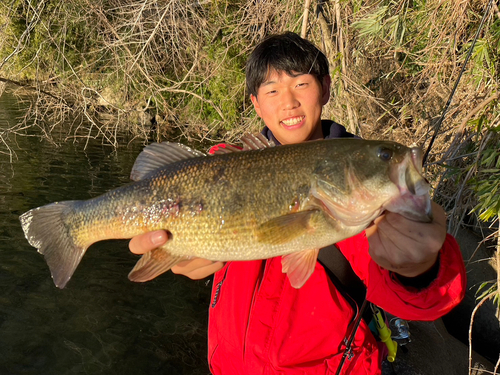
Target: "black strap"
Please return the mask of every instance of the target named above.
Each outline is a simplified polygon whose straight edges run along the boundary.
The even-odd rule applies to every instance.
[[[362,281],[354,272],[349,262],[335,244],[321,249],[318,256],[318,260],[324,267],[328,275],[339,291],[344,292],[354,300],[358,307],[362,305],[366,294],[366,288]]]

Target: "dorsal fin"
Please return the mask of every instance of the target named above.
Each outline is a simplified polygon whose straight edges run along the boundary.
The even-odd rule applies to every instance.
[[[206,154],[179,143],[161,142],[163,143],[153,143],[145,147],[143,151],[139,155],[136,160],[132,169],[130,178],[134,181],[140,180],[151,174],[151,173],[172,163],[187,159],[202,156]]]
[[[269,140],[259,133],[257,134],[244,134],[240,140],[244,147],[235,146],[231,145],[222,145],[215,146],[211,149],[210,154],[213,155],[224,154],[242,151],[255,150],[267,148],[271,147],[275,147],[275,143],[271,140]]]

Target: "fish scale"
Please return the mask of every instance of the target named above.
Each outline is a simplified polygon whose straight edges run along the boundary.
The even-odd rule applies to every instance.
[[[265,146],[261,149],[205,156],[180,144],[165,143],[149,146],[139,155],[131,175],[139,180],[87,201],[69,201],[51,204],[28,211],[20,217],[26,237],[45,257],[57,287],[65,287],[87,248],[93,243],[106,239],[129,238],[148,231],[163,229],[169,231],[169,240],[162,248],[145,254],[128,277],[135,281],[146,281],[168,270],[179,261],[198,257],[219,261],[263,259],[278,256],[288,256],[287,264],[292,265],[289,277],[294,286],[303,285],[305,276],[291,277],[301,262],[307,262],[309,269],[317,249],[359,233],[383,210],[388,209],[413,219],[430,221],[430,202],[427,183],[420,174],[417,151],[393,142],[371,141],[352,139],[333,139],[276,147]]]

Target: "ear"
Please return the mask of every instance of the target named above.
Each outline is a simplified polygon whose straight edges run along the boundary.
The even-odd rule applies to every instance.
[[[327,76],[323,77],[322,84],[322,105],[326,105],[327,101],[328,102],[330,95],[331,80],[331,76],[329,75],[325,75]]]
[[[260,105],[259,105],[257,96],[255,96],[252,94],[251,93],[250,97],[253,105],[258,116],[261,117],[261,112]]]

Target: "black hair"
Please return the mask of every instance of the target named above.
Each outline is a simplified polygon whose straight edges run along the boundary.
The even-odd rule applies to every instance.
[[[246,81],[248,92],[256,96],[259,88],[265,81],[270,70],[273,69],[279,72],[284,72],[291,76],[298,74],[314,74],[322,85],[323,78],[329,74],[329,67],[327,58],[316,46],[307,40],[292,32],[286,32],[282,34],[271,35],[258,44],[248,58],[246,66]]]

